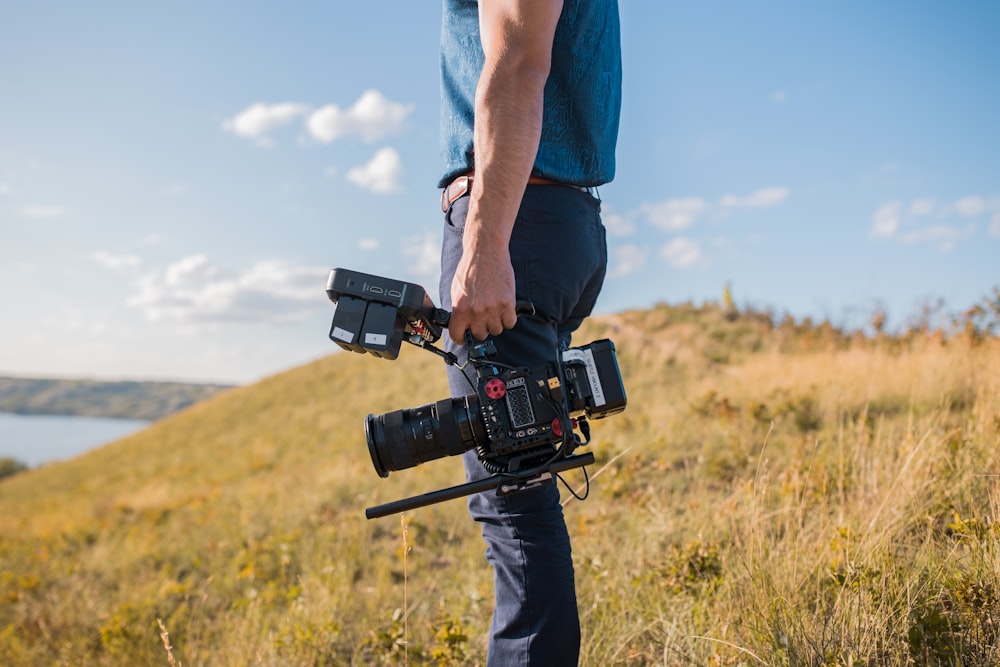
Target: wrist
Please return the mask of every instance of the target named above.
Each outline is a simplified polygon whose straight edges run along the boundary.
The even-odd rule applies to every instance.
[[[495,253],[500,250],[506,252],[509,244],[511,229],[495,221],[486,221],[472,214],[468,215],[463,232],[463,251],[476,253],[483,252]]]

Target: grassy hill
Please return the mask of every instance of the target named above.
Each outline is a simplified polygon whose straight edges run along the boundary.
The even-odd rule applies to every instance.
[[[564,498],[574,546],[586,665],[815,665],[1000,664],[1000,341],[972,330],[951,335],[932,330],[871,337],[749,313],[737,316],[712,306],[661,306],[597,319],[576,337],[577,344],[605,336],[615,340],[630,404],[625,413],[593,424],[591,497],[584,502]],[[345,352],[209,399],[132,436],[80,457],[17,475],[0,483],[0,665],[260,665],[483,664],[492,602],[491,578],[478,532],[459,500],[369,522],[364,507],[462,482],[461,463],[454,456],[378,479],[369,462],[362,426],[364,416],[442,399],[447,393],[440,359],[408,347],[394,363]],[[565,475],[575,487],[584,481],[579,471]]]

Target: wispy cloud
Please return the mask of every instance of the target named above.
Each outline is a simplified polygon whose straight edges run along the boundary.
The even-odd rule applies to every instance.
[[[38,220],[50,220],[59,219],[65,217],[70,212],[67,208],[59,206],[43,205],[26,205],[21,207],[20,212],[23,217]]]
[[[707,211],[709,206],[705,200],[699,197],[688,197],[690,198],[673,199],[658,203],[644,205],[641,210],[645,217],[654,226],[667,231],[678,231],[690,227],[696,219]]]
[[[413,104],[405,104],[389,100],[377,90],[366,90],[350,108],[342,109],[334,104],[329,104],[311,113],[305,123],[311,137],[323,143],[330,143],[346,136],[355,135],[368,142],[376,141],[401,131],[405,121],[414,108]]]
[[[609,234],[616,236],[630,236],[636,232],[636,226],[634,220],[628,216],[619,214],[610,207],[603,207],[601,218]]]
[[[223,129],[238,136],[254,140],[263,145],[270,145],[270,140],[266,135],[278,128],[286,125],[303,116],[309,112],[310,106],[302,103],[288,102],[273,104],[258,102],[247,108],[223,122]]]
[[[995,238],[1000,238],[1000,198],[974,195],[960,198],[951,202],[939,203],[931,198],[916,198],[908,203],[902,200],[896,200],[883,203],[872,214],[869,235],[875,239],[891,240],[903,244],[930,243],[944,253],[954,249],[956,244],[973,236],[981,219],[991,217],[986,227],[987,234]]]
[[[304,267],[275,259],[261,261],[241,272],[225,269],[211,262],[205,254],[185,257],[161,270],[145,274],[138,283],[136,293],[127,304],[142,311],[148,320],[156,322],[169,321],[191,325],[209,325],[229,323],[276,323],[299,320],[325,304],[323,289],[328,268]]]
[[[408,260],[408,267],[420,276],[429,277],[434,276],[440,269],[441,248],[439,235],[428,230],[422,235],[408,238],[404,241],[403,254]]]
[[[622,278],[639,271],[645,264],[648,253],[648,248],[633,244],[627,244],[611,249],[611,261],[609,262],[608,273],[608,278]]]
[[[902,202],[894,201],[881,205],[872,215],[872,221],[871,236],[877,238],[891,238],[899,230],[902,210]]]
[[[726,195],[719,201],[719,205],[725,208],[766,208],[776,206],[784,202],[787,198],[789,194],[788,188],[782,187],[771,187],[758,190],[745,197],[741,197],[734,195]]]
[[[989,202],[981,196],[969,196],[957,200],[953,205],[955,210],[961,215],[965,217],[976,217],[981,215],[989,208],[1000,208],[1000,202]]]
[[[939,224],[911,230],[899,235],[899,242],[904,243],[916,243],[929,242],[936,245],[942,252],[948,252],[954,249],[957,243],[972,236],[975,231],[975,225],[968,225],[961,227]]]
[[[611,236],[630,237],[638,233],[643,223],[671,234],[689,231],[704,221],[720,222],[736,216],[742,211],[772,208],[784,204],[790,195],[790,189],[782,186],[761,188],[744,195],[727,194],[713,200],[700,196],[674,198],[654,203],[646,203],[626,215],[615,212],[604,216],[605,223]],[[700,241],[684,236],[677,236],[660,248],[654,257],[676,269],[692,268],[708,260]],[[648,249],[638,244],[630,243],[610,248],[609,276],[613,278],[626,276],[642,269],[649,255]]]
[[[177,197],[185,195],[187,192],[187,186],[182,183],[174,183],[161,188],[161,193],[168,196],[173,196]]]
[[[910,214],[917,216],[924,216],[933,213],[935,206],[934,200],[925,198],[923,199],[916,199],[911,202],[909,209]]]
[[[689,228],[699,220],[708,217],[717,218],[726,218],[738,209],[757,209],[775,207],[785,202],[791,193],[787,187],[769,187],[756,190],[748,195],[726,194],[714,202],[701,197],[676,198],[657,203],[643,205],[638,213],[655,227],[668,231],[679,231]]]
[[[350,169],[346,175],[347,180],[359,187],[378,194],[390,194],[400,191],[400,181],[403,173],[402,162],[398,152],[390,146],[377,151],[370,161],[364,165]]]
[[[694,266],[702,260],[703,256],[699,242],[695,240],[684,237],[679,237],[672,240],[660,249],[660,257],[666,261],[672,268],[688,268]]]
[[[110,270],[118,272],[139,267],[141,264],[141,260],[138,256],[132,255],[115,254],[104,251],[96,251],[91,254],[91,259],[101,266]]]
[[[265,146],[273,145],[269,134],[280,128],[302,120],[306,131],[313,140],[327,144],[348,136],[356,136],[366,142],[373,142],[403,131],[406,119],[415,108],[412,103],[406,104],[390,100],[377,90],[370,89],[363,92],[353,104],[345,109],[336,104],[328,104],[317,109],[305,103],[291,101],[272,104],[257,102],[224,121],[222,126],[225,131]]]

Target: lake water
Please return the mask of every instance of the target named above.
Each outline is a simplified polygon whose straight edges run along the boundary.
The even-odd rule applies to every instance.
[[[0,413],[0,457],[9,457],[33,467],[48,462],[70,458],[91,449],[129,435],[147,426],[149,422],[142,420],[73,416],[22,415]]]

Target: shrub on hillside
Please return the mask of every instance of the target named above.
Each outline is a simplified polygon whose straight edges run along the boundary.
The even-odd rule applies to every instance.
[[[0,480],[1,480],[27,470],[28,466],[21,462],[9,457],[2,457],[0,460]]]

